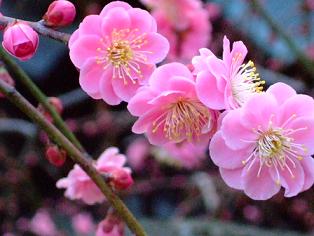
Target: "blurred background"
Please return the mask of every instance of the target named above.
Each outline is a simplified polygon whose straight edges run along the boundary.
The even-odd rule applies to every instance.
[[[186,153],[182,150],[168,150],[151,146],[143,136],[138,136],[131,133],[131,128],[135,119],[126,111],[126,103],[113,107],[107,106],[104,102],[93,100],[82,92],[78,83],[78,72],[69,59],[67,46],[51,39],[41,37],[39,49],[31,60],[20,64],[41,89],[49,96],[58,97],[64,103],[62,116],[90,154],[96,159],[107,147],[116,146],[128,156],[128,165],[132,167],[135,184],[127,191],[120,194],[135,215],[144,223],[149,235],[205,236],[210,235],[314,235],[314,193],[312,189],[293,198],[283,198],[282,192],[268,201],[253,201],[240,192],[227,187],[221,179],[216,168],[205,151]],[[56,188],[55,184],[57,180],[67,175],[73,164],[69,158],[63,166],[58,168],[50,164],[45,156],[48,141],[46,135],[41,131],[5,99],[0,97],[0,235],[94,235],[96,224],[105,217],[108,208],[107,204],[88,206],[79,201],[69,201],[63,195],[64,191]],[[222,52],[222,38],[226,34],[231,41],[242,40],[249,49],[248,58],[254,61],[263,80],[269,85],[279,81],[289,84],[299,91],[314,96],[314,24],[314,0],[262,0],[258,1],[242,0],[217,0],[202,2],[201,10],[206,11],[206,33],[199,47],[207,47],[220,56]],[[3,0],[0,10],[3,15],[28,20],[40,20],[51,1],[46,0]],[[99,13],[108,0],[73,0],[78,12],[75,24],[61,31],[72,33],[86,15]],[[194,30],[196,18],[192,18],[189,27],[180,31],[173,26],[171,34],[178,49],[185,47],[183,35],[196,33],[198,39],[201,33]],[[191,56],[175,48],[166,61],[180,61],[190,65]],[[134,6],[154,11],[155,6],[134,0],[127,2]],[[16,82],[16,88],[36,106],[36,102],[20,84]],[[178,7],[177,1],[172,0],[168,3]]]

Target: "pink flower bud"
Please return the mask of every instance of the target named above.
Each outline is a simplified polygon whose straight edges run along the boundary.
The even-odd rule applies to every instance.
[[[66,152],[55,145],[51,146],[49,146],[46,151],[46,157],[51,164],[57,167],[59,167],[63,165],[66,159]]]
[[[6,28],[4,32],[2,45],[8,52],[19,59],[23,61],[25,61],[31,58],[35,53],[37,49],[39,41],[39,39],[38,35],[28,24],[20,22],[17,22],[11,25],[10,25]]]
[[[121,190],[126,189],[131,186],[134,182],[130,173],[122,169],[116,168],[118,169],[113,170],[110,174],[111,174],[113,179],[111,183],[115,188]]]
[[[76,15],[76,10],[74,5],[70,2],[66,0],[58,0],[53,2],[49,5],[49,6],[47,11],[43,17],[44,21],[45,19],[45,24],[52,27],[61,27],[69,25],[72,23]]]

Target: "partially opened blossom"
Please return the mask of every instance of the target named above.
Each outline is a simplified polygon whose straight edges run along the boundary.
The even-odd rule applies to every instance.
[[[266,92],[253,95],[251,99],[242,107],[238,109],[229,111],[222,120],[221,128],[213,137],[210,144],[210,155],[214,163],[220,167],[220,172],[225,182],[231,187],[242,190],[250,197],[257,200],[265,200],[270,198],[278,192],[282,186],[285,190],[284,196],[291,197],[295,196],[299,193],[308,189],[313,185],[314,177],[314,159],[310,156],[314,154],[314,99],[306,95],[297,95],[295,91],[290,87],[282,83],[277,83],[269,88]]]
[[[39,37],[37,33],[27,23],[19,22],[18,22],[8,25],[4,32],[2,45],[6,51],[17,58],[22,61],[25,61],[31,58],[35,53],[38,47],[39,41]]]
[[[182,167],[187,169],[191,169],[199,167],[202,162],[206,157],[205,153],[208,147],[208,142],[203,142],[193,143],[186,141],[178,143],[169,143],[161,147],[156,148],[154,153],[157,159],[162,162],[168,163],[175,166]]]
[[[110,105],[116,105],[123,101],[129,101],[139,87],[144,84],[155,68],[155,64],[162,61],[167,55],[169,48],[169,44],[166,38],[157,33],[157,27],[156,22],[152,16],[146,11],[138,8],[133,8],[126,3],[118,1],[108,3],[99,15],[91,15],[86,17],[80,25],[78,30],[74,32],[69,41],[70,57],[73,63],[80,71],[80,76],[79,81],[82,89],[94,99],[102,99]]]
[[[140,117],[133,126],[132,131],[139,134],[144,133],[146,134],[151,144],[158,145],[163,145],[167,143],[178,143],[186,140],[192,142],[196,142],[208,140],[216,129],[217,112],[211,110],[202,104],[197,97],[195,89],[195,83],[193,75],[187,67],[179,63],[169,63],[161,66],[154,71],[147,86],[140,88],[135,96],[129,101],[128,108],[132,115]]]
[[[224,36],[223,45],[223,58],[221,59],[217,58],[210,50],[205,48],[200,49],[200,56],[195,56],[192,61],[195,68],[195,73],[197,74],[196,89],[200,100],[207,106],[212,109],[216,109],[220,110],[225,109],[235,109],[241,107],[253,94],[258,93],[263,89],[263,85],[265,82],[260,80],[259,74],[256,71],[256,67],[252,61],[245,63],[244,62],[248,50],[242,41],[233,42],[232,49],[230,47],[230,41]]]
[[[96,185],[84,171],[79,165],[75,164],[73,168],[69,173],[67,177],[60,179],[56,184],[58,188],[66,188],[65,195],[66,197],[72,200],[79,199],[86,203],[90,205],[103,202],[106,199],[102,193]],[[110,147],[103,152],[98,159],[94,164],[95,167],[99,173],[108,177],[112,177],[113,184],[118,180],[114,179],[115,176],[110,176],[116,174],[116,172],[123,172],[124,174],[122,181],[124,180],[126,174],[131,179],[131,171],[128,167],[123,167],[126,161],[126,157],[122,154],[119,154],[119,150],[114,147]]]
[[[200,0],[141,0],[145,5],[152,9],[152,14],[156,20],[158,25],[158,31],[168,39],[170,43],[170,49],[168,57],[167,56],[168,61],[180,61],[185,63],[190,62],[191,58],[196,54],[199,48],[207,47],[211,39],[211,33],[212,27],[209,18],[209,12],[204,7]]]

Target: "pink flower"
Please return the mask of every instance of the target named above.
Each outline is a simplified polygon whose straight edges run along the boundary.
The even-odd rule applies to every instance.
[[[242,41],[235,42],[231,51],[230,50],[230,43],[226,36],[224,37],[223,48],[223,58],[222,60],[218,58],[209,50],[204,48],[200,50],[200,55],[193,58],[192,62],[195,68],[195,73],[197,74],[196,89],[200,100],[207,106],[212,109],[216,109],[220,110],[225,109],[234,109],[242,106],[253,94],[261,91],[263,87],[262,86],[265,82],[260,80],[259,75],[256,71],[256,68],[252,60],[245,64],[242,64],[247,53],[247,49]]]
[[[72,225],[75,232],[79,235],[90,235],[90,233],[94,231],[95,226],[91,215],[88,213],[87,213],[83,212],[85,213],[80,213],[73,216],[72,221]]]
[[[142,0],[142,2],[152,8],[152,14],[156,19],[158,26],[158,31],[168,39],[170,43],[170,50],[167,59],[170,61],[180,61],[185,63],[190,62],[191,58],[196,54],[199,48],[206,47],[210,44],[212,27],[209,18],[209,14],[200,0]]]
[[[278,192],[281,186],[285,189],[285,197],[290,197],[295,196],[299,193],[308,189],[312,186],[314,179],[314,162],[311,156],[314,152],[314,100],[310,97],[306,95],[297,95],[295,91],[287,85],[282,83],[277,83],[269,88],[266,93],[255,94],[251,98],[241,109],[232,110],[223,118],[221,128],[213,137],[210,144],[210,155],[214,163],[219,166],[222,177],[227,184],[231,187],[242,190],[250,197],[256,200],[265,200],[270,198]]]
[[[177,166],[186,168],[187,169],[193,169],[199,167],[202,162],[206,157],[205,153],[208,146],[208,142],[198,143],[193,143],[185,141],[179,143],[169,143],[157,149],[155,153],[158,160],[171,164],[177,165]]]
[[[31,220],[30,225],[30,230],[35,233],[39,235],[52,236],[54,236],[58,234],[58,232],[54,222],[53,221],[49,213],[46,209],[41,209],[37,211],[35,215]]]
[[[106,199],[102,193],[96,185],[90,178],[81,168],[79,165],[75,164],[73,169],[69,172],[68,176],[59,180],[56,184],[58,188],[66,188],[65,195],[66,197],[72,200],[79,199],[86,203],[90,205],[103,202]],[[112,179],[113,185],[117,181],[121,181],[125,180],[127,174],[128,181],[131,177],[131,171],[128,167],[123,167],[126,161],[126,157],[124,155],[120,154],[118,149],[114,147],[110,147],[103,152],[95,163],[95,168],[100,172],[98,173],[114,178]],[[122,175],[123,179],[119,180],[115,179],[116,172],[122,172],[126,175]]]
[[[146,11],[137,8],[133,8],[126,3],[118,1],[108,3],[99,15],[91,15],[86,17],[80,25],[79,29],[74,32],[69,41],[70,57],[75,66],[80,69],[80,76],[79,81],[82,89],[94,99],[102,99],[110,105],[116,105],[123,101],[129,101],[139,87],[144,84],[155,68],[155,63],[161,62],[167,55],[169,48],[169,43],[164,37],[157,33],[157,28],[156,23],[152,16]]]
[[[37,49],[39,41],[39,39],[38,35],[28,24],[20,22],[18,22],[8,26],[5,30],[3,36],[3,40],[2,45],[6,50],[9,53],[22,61],[25,61],[31,58],[35,53]]]
[[[97,236],[123,236],[124,234],[124,226],[123,222],[113,219],[108,219],[108,216],[106,219],[100,222],[97,228],[96,235]]]
[[[65,0],[55,0],[57,1],[53,1],[49,6],[48,9],[43,18],[45,20],[45,24],[49,26],[56,27],[61,27],[69,25],[72,23],[76,15],[76,10],[74,4],[69,1]]]
[[[156,145],[163,145],[167,143],[178,143],[186,140],[191,141],[195,141],[207,139],[208,140],[216,129],[216,112],[205,107],[198,99],[196,94],[194,77],[187,67],[179,63],[170,63],[159,67],[155,70],[150,78],[148,86],[140,88],[135,96],[129,101],[128,108],[132,115],[140,117],[133,126],[132,131],[139,134],[144,133],[146,134],[150,143]]]
[[[128,157],[128,162],[132,168],[133,170],[137,170],[138,171],[144,168],[145,164],[145,161],[150,154],[150,149],[151,147],[148,141],[143,137],[141,137],[136,139],[127,147],[126,153]]]

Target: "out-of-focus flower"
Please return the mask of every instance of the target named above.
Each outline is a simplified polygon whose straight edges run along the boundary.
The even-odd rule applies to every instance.
[[[151,148],[149,143],[146,138],[141,137],[134,140],[128,147],[126,151],[126,154],[128,158],[128,162],[132,168],[132,169],[136,170],[140,170],[144,168],[145,160],[149,155],[150,153],[150,148]]]
[[[159,161],[167,163],[172,164],[179,167],[183,167],[187,169],[191,169],[199,167],[201,163],[206,157],[205,153],[208,147],[208,142],[198,143],[193,143],[186,141],[179,143],[170,143],[160,147],[154,149],[154,153],[156,157]]]
[[[167,143],[178,143],[186,140],[190,142],[196,142],[206,140],[208,141],[216,130],[216,124],[217,112],[209,109],[200,102],[196,94],[194,77],[187,67],[179,63],[170,63],[159,67],[153,73],[149,81],[149,85],[139,89],[137,93],[130,101],[128,105],[128,109],[132,115],[140,116],[133,126],[132,131],[139,134],[144,133],[146,134],[150,143],[156,145],[163,145]]]
[[[52,27],[61,27],[69,25],[73,22],[76,15],[76,10],[74,5],[70,1],[64,0],[57,0],[52,2],[49,6],[47,11],[43,17],[44,20],[46,25]]]
[[[226,184],[233,188],[243,190],[251,198],[258,200],[265,200],[270,198],[278,192],[281,187],[285,188],[285,197],[291,197],[295,196],[299,193],[308,189],[313,185],[314,177],[314,161],[311,156],[314,152],[314,99],[308,96],[296,94],[295,90],[283,83],[278,83],[273,85],[264,93],[253,95],[249,101],[240,109],[232,110],[223,118],[221,128],[213,137],[210,144],[210,155],[214,163],[220,167],[220,172]]]
[[[36,213],[34,217],[31,219],[30,224],[30,230],[34,233],[38,235],[52,236],[56,236],[58,233],[58,231],[55,224],[52,219],[47,209],[39,209]]]
[[[248,205],[243,208],[243,216],[248,220],[254,223],[260,223],[262,219],[262,213],[260,209],[256,206],[252,205]]]
[[[220,17],[221,13],[221,8],[219,4],[211,2],[209,2],[205,4],[205,9],[208,11],[210,20],[214,21],[215,20]]]
[[[197,75],[196,84],[196,88],[199,99],[207,106],[212,109],[216,109],[220,110],[225,109],[235,109],[241,107],[253,94],[258,93],[263,89],[262,85],[266,82],[260,80],[259,75],[256,71],[256,68],[252,60],[245,64],[242,64],[247,53],[247,49],[241,40],[233,43],[232,49],[230,52],[230,41],[224,36],[223,45],[223,58],[222,60],[218,58],[209,50],[204,48],[200,50],[200,56],[195,56],[192,61],[195,68],[195,72]]]
[[[4,32],[2,45],[9,53],[22,61],[25,61],[31,58],[35,53],[37,49],[39,41],[39,37],[38,35],[28,24],[20,22],[17,22],[10,25],[8,25]]]
[[[8,72],[5,68],[4,66],[0,66],[0,80],[1,80],[14,87],[15,86],[15,82]],[[5,96],[4,95],[4,94],[0,93],[0,98]]]
[[[139,87],[144,84],[155,68],[155,64],[163,60],[167,55],[169,48],[169,44],[166,38],[157,33],[156,21],[147,11],[137,8],[133,8],[126,3],[118,1],[108,3],[99,15],[91,15],[86,17],[80,25],[79,29],[74,32],[69,40],[70,57],[74,65],[80,69],[80,76],[79,81],[83,90],[94,99],[102,99],[110,105],[116,105],[123,101],[129,101]]]
[[[109,212],[104,220],[100,222],[97,228],[96,235],[97,236],[123,236],[124,234],[124,224],[114,213],[110,212]]]
[[[51,145],[47,147],[46,152],[45,154],[48,161],[52,164],[57,167],[59,167],[63,165],[66,159],[66,152],[62,149],[55,145]]]
[[[48,101],[52,107],[53,106],[57,113],[61,114],[63,111],[63,106],[62,102],[59,98],[55,97],[50,97],[49,96]],[[50,122],[54,121],[49,111],[46,110],[42,104],[39,104],[38,109],[41,114],[43,114],[46,119]]]
[[[90,178],[81,168],[79,165],[75,164],[73,169],[69,172],[68,176],[59,180],[56,184],[58,188],[66,188],[65,196],[71,200],[80,199],[87,204],[91,205],[97,203],[101,203],[106,199],[94,182]],[[120,154],[118,149],[114,147],[110,147],[103,152],[98,159],[94,164],[99,173],[104,175],[111,179],[111,185],[120,188],[123,183],[127,183],[130,187],[131,175],[131,171],[128,167],[123,167],[126,161],[126,157],[124,155]],[[124,173],[119,175],[115,174],[119,171]],[[118,177],[122,179],[114,179]],[[120,185],[116,185],[116,183],[122,184]]]
[[[209,14],[200,0],[142,0],[143,3],[152,9],[152,14],[156,19],[158,26],[158,32],[166,36],[170,43],[170,50],[167,59],[170,61],[179,61],[185,63],[189,62],[193,56],[197,53],[198,49],[203,47],[207,47],[211,39],[212,26],[209,20]]]
[[[95,226],[92,217],[89,213],[83,212],[85,213],[79,213],[73,216],[72,221],[72,226],[77,235],[90,235],[92,231],[93,233],[95,229]]]

